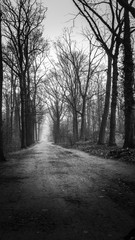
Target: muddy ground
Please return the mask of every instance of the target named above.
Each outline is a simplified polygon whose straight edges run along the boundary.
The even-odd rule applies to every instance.
[[[0,163],[0,240],[83,240],[114,240],[121,239],[133,228],[135,228],[135,165],[131,165],[124,162],[116,162],[115,160],[99,158],[77,150],[65,149],[59,146],[48,143],[42,142],[28,149],[10,155],[5,163]]]

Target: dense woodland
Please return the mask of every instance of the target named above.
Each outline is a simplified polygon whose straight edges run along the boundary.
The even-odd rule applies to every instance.
[[[78,10],[78,15],[73,18],[74,23],[77,17],[84,17],[89,26],[81,31],[85,44],[80,46],[73,36],[74,28],[63,30],[63,36],[52,43],[44,37],[44,27],[47,9],[39,0],[3,0],[1,4],[0,21],[0,156],[1,160],[5,159],[4,155],[8,152],[17,150],[21,148],[25,148],[40,140],[41,131],[45,117],[49,118],[51,133],[51,138],[56,143],[72,145],[77,142],[89,140],[98,144],[108,144],[111,146],[116,145],[118,137],[122,139],[124,148],[135,148],[135,129],[134,58],[134,43],[135,9],[132,5],[134,1],[122,0],[117,1],[113,0],[102,1],[96,0],[72,0]],[[55,57],[50,56],[52,51]]]

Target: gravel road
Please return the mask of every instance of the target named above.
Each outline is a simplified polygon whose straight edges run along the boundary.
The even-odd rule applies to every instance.
[[[98,158],[77,150],[65,149],[59,146],[44,142],[40,143],[26,150],[11,154],[6,163],[0,163],[0,240],[120,240],[133,228],[135,228],[135,166],[118,161]]]

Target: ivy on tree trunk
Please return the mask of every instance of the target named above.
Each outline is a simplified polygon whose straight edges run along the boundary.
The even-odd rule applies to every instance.
[[[124,67],[124,90],[125,108],[125,112],[124,110],[125,116],[125,132],[124,147],[135,147],[134,130],[134,103],[135,105],[134,98],[134,73],[134,68],[132,50],[131,43],[130,24],[129,14],[128,10],[125,9],[124,18],[124,61],[123,60]]]

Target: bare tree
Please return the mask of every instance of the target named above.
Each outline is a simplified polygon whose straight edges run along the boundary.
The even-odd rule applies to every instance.
[[[88,90],[90,93],[90,88],[93,84],[89,84],[93,81],[93,77],[103,57],[103,52],[101,48],[97,45],[94,37],[91,33],[89,36],[84,33],[84,37],[88,44],[87,55],[83,49],[79,50],[75,41],[73,41],[71,31],[66,30],[63,36],[63,40],[64,41],[60,40],[55,43],[55,47],[58,60],[57,66],[60,70],[63,77],[63,81],[61,85],[62,89],[65,93],[64,97],[69,106],[72,111],[73,121],[73,134],[75,142],[80,139],[85,139],[86,129],[86,104],[89,98],[92,98],[94,94],[92,87],[91,89],[91,93],[88,97]]]
[[[43,34],[42,23],[45,18],[46,10],[41,3],[36,0],[31,1],[31,0],[25,1],[27,0],[15,1],[7,0],[3,0],[2,6],[4,13],[4,21],[5,29],[4,27],[5,38],[7,39],[10,50],[12,52],[15,59],[14,66],[11,66],[11,60],[10,55],[5,55],[5,61],[15,72],[18,76],[20,84],[21,108],[21,143],[22,149],[31,143],[27,137],[30,134],[26,134],[29,130],[29,109],[30,95],[29,91],[30,83],[30,65],[32,60],[35,53],[41,51],[40,46],[41,48],[41,41],[43,45],[42,32]]]
[[[79,74],[80,68],[82,68],[82,61],[83,63],[85,57],[86,56],[82,55],[82,52],[77,50],[76,46],[76,42],[73,42],[71,38],[71,33],[66,30],[65,34],[63,38],[63,42],[59,40],[55,43],[55,47],[58,60],[58,67],[60,68],[63,79],[64,80],[62,85],[61,86],[65,94],[64,96],[69,105],[72,110],[73,122],[73,132],[74,142],[75,142],[79,139],[78,124],[78,114],[80,114],[79,110],[80,100],[79,83],[77,77]]]
[[[38,53],[40,54],[35,53],[37,54],[36,55],[31,62],[30,75],[31,76],[30,83],[30,97],[32,101],[31,102],[32,106],[32,110],[31,117],[34,130],[33,132],[34,134],[34,141],[40,140],[39,139],[39,135],[40,135],[38,131],[40,129],[41,119],[43,118],[42,113],[43,115],[44,111],[43,109],[41,112],[39,111],[41,108],[44,109],[43,104],[44,106],[44,95],[43,91],[44,87],[44,80],[46,76],[46,72],[47,72],[45,65],[46,55],[46,46],[45,48],[45,52],[44,50]],[[40,119],[39,117],[40,114]],[[37,121],[40,120],[39,122]],[[42,108],[41,106],[42,104]]]
[[[95,92],[93,86],[95,84],[91,84],[93,83],[94,76],[98,70],[98,68],[103,58],[104,54],[104,53],[101,48],[97,43],[93,34],[88,34],[87,30],[84,34],[85,37],[88,42],[89,47],[87,51],[88,53],[89,54],[85,55],[85,61],[84,61],[82,69],[80,69],[80,73],[77,75],[79,84],[80,91],[80,95],[82,100],[82,106],[80,111],[81,117],[81,122],[80,139],[85,139],[85,135],[86,131],[85,128],[86,116],[86,103],[88,99],[92,98],[95,94]],[[88,91],[91,92],[89,96],[88,94]]]
[[[2,97],[3,81],[3,68],[2,53],[2,34],[1,29],[2,13],[0,8],[0,161],[4,161],[5,159],[3,149],[3,137],[2,124],[3,126],[2,121]]]
[[[115,3],[111,0],[107,1],[98,1],[77,0],[73,0],[81,15],[86,19],[89,24],[89,25],[96,37],[99,42],[104,49],[108,57],[108,68],[107,73],[106,92],[105,103],[100,130],[99,137],[99,141],[97,141],[101,144],[105,144],[105,132],[109,110],[110,97],[111,83],[111,68],[113,57],[113,53],[115,44],[116,44],[119,33],[119,27],[120,29],[123,22],[122,21],[122,12],[118,5],[117,0]]]
[[[65,101],[63,97],[64,93],[62,91],[60,81],[62,84],[62,76],[57,72],[56,72],[55,69],[51,70],[49,74],[48,74],[44,83],[45,95],[46,100],[44,101],[46,102],[49,114],[53,122],[53,135],[54,141],[55,143],[59,143],[61,140],[61,122],[63,118],[65,115],[66,110],[65,107]]]

